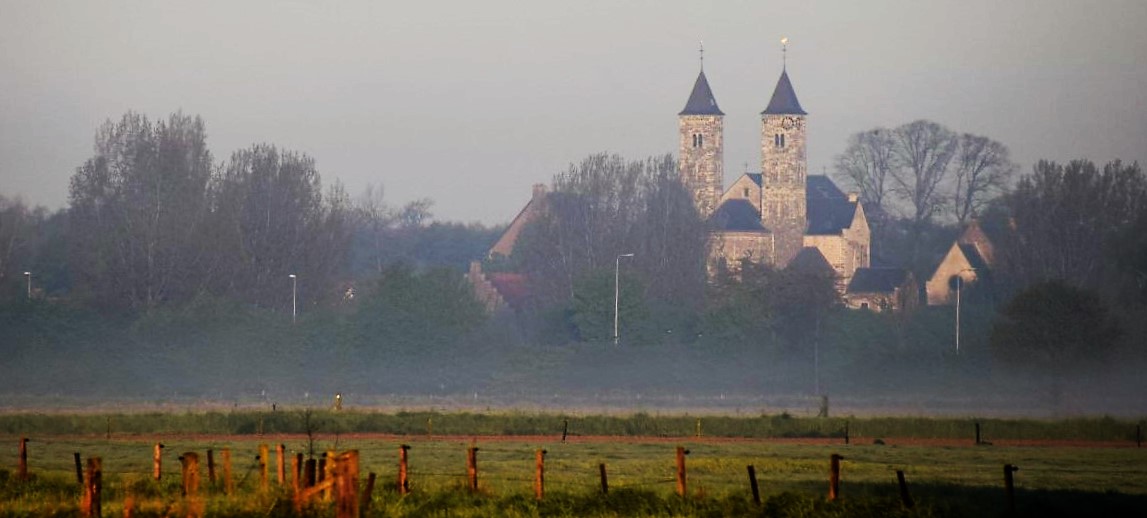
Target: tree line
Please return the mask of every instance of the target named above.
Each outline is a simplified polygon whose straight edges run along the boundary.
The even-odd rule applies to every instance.
[[[0,285],[10,300],[31,275],[33,294],[67,300],[106,311],[145,312],[167,305],[181,305],[205,295],[281,311],[291,309],[291,275],[296,276],[296,296],[307,305],[330,304],[345,298],[354,283],[377,278],[394,263],[409,263],[420,268],[449,267],[461,271],[469,259],[479,254],[499,228],[433,221],[432,200],[421,199],[393,208],[383,200],[381,184],[371,186],[353,200],[338,182],[324,185],[313,157],[269,144],[254,144],[218,162],[207,145],[206,125],[201,118],[178,113],[157,121],[131,111],[116,121],[107,121],[95,132],[94,155],[77,168],[70,181],[68,206],[56,213],[0,195]]]

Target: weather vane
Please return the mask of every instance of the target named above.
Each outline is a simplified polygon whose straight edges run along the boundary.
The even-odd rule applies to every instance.
[[[787,68],[787,47],[788,37],[782,37],[780,41],[782,45],[782,64],[783,68]]]
[[[704,53],[703,40],[699,40],[699,50],[700,64],[703,71],[704,57]]]

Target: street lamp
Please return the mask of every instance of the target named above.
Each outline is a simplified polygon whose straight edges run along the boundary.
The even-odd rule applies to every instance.
[[[956,281],[957,293],[955,319],[955,338],[956,354],[959,355],[960,323],[960,310],[962,285],[964,282],[962,275],[965,272],[975,272],[976,268],[966,268],[959,271],[956,276]]]
[[[289,277],[292,281],[292,323],[295,324],[297,317],[297,276],[294,274],[290,274]]]
[[[633,257],[634,253],[627,253],[618,255],[615,262],[615,290],[614,319],[613,340],[615,345],[619,345],[619,271],[620,259],[624,257]]]
[[[22,272],[27,279],[27,299],[30,300],[32,295],[31,285],[32,279],[32,275],[30,271]]]

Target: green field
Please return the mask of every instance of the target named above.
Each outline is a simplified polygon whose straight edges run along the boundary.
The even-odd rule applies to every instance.
[[[574,433],[563,443],[559,431],[542,436],[494,437],[508,432],[532,432],[515,414],[485,416],[440,414],[408,418],[420,426],[398,437],[357,435],[385,430],[333,430],[339,417],[360,423],[371,415],[323,415],[312,438],[314,451],[358,449],[363,479],[371,471],[379,476],[370,513],[377,516],[891,516],[1004,516],[1003,464],[1016,464],[1016,505],[1020,515],[1141,515],[1147,507],[1147,453],[1130,442],[1067,446],[973,446],[971,439],[942,446],[917,446],[893,437],[944,438],[948,426],[965,432],[964,421],[893,419],[853,421],[850,445],[822,431],[836,429],[816,419],[782,418],[789,428],[773,428],[774,437],[803,435],[820,439],[722,439],[712,431],[735,422],[702,420],[705,437],[690,436],[697,420],[683,417],[615,417],[636,433],[653,426],[666,433],[673,426],[692,425],[673,437],[644,437],[625,432],[606,438]],[[257,445],[285,443],[289,456],[311,450],[307,435],[265,431],[265,435],[194,435],[238,432],[190,427],[177,436],[171,428],[125,432],[76,434],[68,427],[107,420],[107,416],[38,416],[60,420],[64,435],[38,429],[28,446],[31,481],[15,480],[18,435],[11,432],[16,416],[0,417],[4,432],[0,442],[7,445],[0,476],[0,516],[77,515],[81,492],[74,473],[73,452],[104,459],[104,516],[121,515],[125,497],[132,496],[136,516],[182,515],[178,457],[182,453],[231,450],[237,494],[228,498],[207,480],[206,468],[201,469],[208,516],[292,516],[288,490],[258,493]],[[1110,440],[1099,429],[1125,430],[1132,423],[1100,419],[1085,427],[1079,421],[1011,422],[1012,429],[985,422],[985,431],[997,429],[1028,439]],[[409,444],[412,494],[403,497],[394,490],[399,444]],[[829,455],[843,454],[841,501],[826,502]],[[687,459],[688,497],[683,499],[675,494],[675,447],[689,448]],[[465,489],[466,447],[477,445],[480,493],[471,495]],[[535,450],[546,448],[546,498],[538,503],[533,496]],[[165,443],[163,481],[152,481],[152,444]],[[916,508],[902,509],[895,471],[904,470]],[[752,502],[745,466],[754,464],[764,500],[760,507]],[[184,424],[213,422],[205,415],[147,414],[160,425],[164,416]],[[858,431],[877,428],[911,433],[885,435],[888,445],[875,444],[878,437]],[[598,464],[607,464],[610,492],[601,496]],[[465,420],[474,426],[471,436],[451,429]],[[314,515],[333,516],[332,506],[312,508]],[[427,418],[436,433],[460,435],[426,436]],[[231,416],[245,423],[257,413]],[[752,417],[738,426],[763,425]],[[533,416],[551,425],[555,416]],[[571,432],[585,423],[571,420]],[[1096,434],[1099,438],[1076,437],[1072,434]],[[263,416],[265,430],[274,421]]]

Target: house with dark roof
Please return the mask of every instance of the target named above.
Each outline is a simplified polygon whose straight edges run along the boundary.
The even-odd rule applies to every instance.
[[[960,290],[981,281],[990,274],[995,262],[994,246],[977,221],[973,220],[965,229],[952,245],[925,284],[925,290],[928,305],[954,305]]]
[[[911,311],[919,305],[919,287],[911,271],[899,268],[858,268],[847,287],[843,299],[846,307],[857,309],[867,309],[879,312],[890,312]]]

